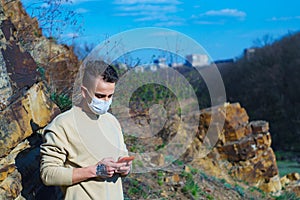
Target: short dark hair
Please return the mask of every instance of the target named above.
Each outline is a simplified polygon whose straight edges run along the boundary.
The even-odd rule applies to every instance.
[[[119,80],[118,75],[115,69],[110,65],[101,60],[98,60],[94,61],[88,61],[85,66],[84,71],[82,82],[83,85],[89,87],[91,84],[97,77],[102,76],[102,77],[105,82],[115,83]]]

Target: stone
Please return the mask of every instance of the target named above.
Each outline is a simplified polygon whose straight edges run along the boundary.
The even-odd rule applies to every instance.
[[[196,139],[191,144],[182,158],[184,161],[188,158],[194,163],[194,167],[197,166],[207,173],[217,177],[226,177],[222,171],[229,172],[230,176],[235,180],[247,182],[250,185],[258,187],[267,192],[278,192],[281,188],[281,183],[278,174],[278,169],[275,155],[271,147],[271,135],[268,131],[270,127],[266,121],[253,121],[249,122],[249,118],[245,109],[241,107],[239,103],[228,103],[215,107],[202,110],[200,114],[200,123]],[[222,119],[223,116],[224,122],[224,126],[219,130],[214,128],[215,135],[218,135],[218,140],[213,149],[206,149],[202,147],[211,142],[205,139],[209,128],[212,129],[217,121]],[[204,151],[206,157],[196,157],[200,154],[203,154]],[[225,179],[230,183],[230,178]]]
[[[38,75],[36,63],[28,52],[23,52],[20,48],[16,41],[17,41],[14,34],[17,31],[11,21],[7,19],[2,21],[0,27],[2,34],[3,32],[5,43],[6,41],[7,45],[1,45],[1,51],[6,68],[7,73],[10,79],[12,87],[16,90],[26,87],[29,88],[37,81]]]
[[[278,167],[277,167],[275,154],[271,148],[269,148],[265,153],[258,155],[255,157],[249,160],[244,164],[237,163],[232,167],[231,172],[232,175],[239,180],[243,180],[247,182],[251,185],[255,185],[258,187],[263,183],[268,183],[272,178],[277,176],[278,174]],[[274,179],[279,182],[281,181],[276,179]]]
[[[247,114],[245,109],[241,107],[239,103],[235,103],[231,104],[230,103],[227,107],[226,105],[226,116],[225,125],[225,129],[233,129],[233,130],[237,129],[242,126],[245,126],[248,122],[249,118]]]
[[[6,156],[1,158],[0,163],[0,183],[1,185],[3,181],[4,186],[7,185],[6,182],[11,182],[12,177],[16,177],[18,178],[14,181],[19,181],[19,176],[17,176],[15,175],[20,173],[19,172],[17,169],[16,162],[16,158],[20,152],[29,147],[28,141],[26,140],[19,144]],[[4,192],[0,190],[1,196],[0,194],[0,199],[6,199],[9,194],[5,192]],[[32,179],[33,175],[33,174],[30,174]],[[19,194],[19,198],[22,199],[20,195]],[[22,176],[22,181],[24,177]],[[38,163],[37,166],[39,166]],[[22,186],[17,186],[20,187]]]
[[[0,199],[11,200],[13,200],[19,196],[22,190],[22,187],[21,174],[16,170],[9,174],[9,175],[5,180],[0,183]]]
[[[271,136],[269,132],[265,133],[260,133],[253,136],[257,147],[258,149],[262,149],[265,150],[269,148],[270,146],[271,148]]]
[[[296,172],[288,174],[285,176],[291,181],[296,181],[300,180],[300,174]]]
[[[217,125],[224,127],[223,135],[225,139],[222,143],[234,141],[238,140],[246,136],[246,131],[245,125],[249,123],[248,122],[249,118],[244,108],[241,108],[240,104],[238,103],[234,103],[236,104],[226,104],[216,107],[202,110],[200,116],[200,126],[202,130],[199,131],[201,136],[200,138],[204,138],[208,128],[216,123],[220,123],[224,122],[224,124],[221,124]],[[220,134],[219,137],[223,137]],[[248,130],[247,134],[249,134]]]
[[[300,183],[298,183],[298,184],[291,187],[291,190],[295,193],[297,197],[300,197]]]
[[[180,183],[180,179],[181,180],[179,175],[177,174],[175,174],[171,176],[165,178],[164,182],[168,184],[169,185],[178,185]]]
[[[294,173],[290,173],[284,176],[280,179],[282,186],[286,191],[294,192],[298,198],[300,195],[300,174],[296,172],[292,172]]]
[[[15,165],[13,164],[8,165],[3,167],[1,167],[0,172],[0,182],[7,178],[8,174],[14,171],[15,169]]]
[[[0,161],[0,169],[1,169],[6,166],[8,165],[15,164],[15,159],[20,152],[30,147],[29,142],[27,139],[18,144],[15,148],[11,150],[9,154],[6,156],[1,158]]]
[[[291,181],[292,180],[288,179],[286,175],[282,177],[281,177],[280,181],[283,188],[285,188]]]
[[[190,167],[185,165],[184,167],[184,171],[187,173],[191,173],[191,171]]]
[[[281,187],[282,188],[279,175],[277,175],[275,176],[270,179],[265,181],[259,185],[259,188],[268,193],[273,193],[275,194],[281,191]]]
[[[226,143],[227,142],[229,142],[236,141],[241,139],[246,136],[245,131],[245,127],[238,127],[237,129],[233,129],[229,128],[230,129],[225,129],[224,134]]]
[[[255,143],[252,137],[247,137],[249,138],[244,138],[243,140],[231,143],[229,143],[221,147],[217,147],[218,150],[220,154],[223,154],[223,158],[227,158],[229,162],[232,162],[245,161],[254,157],[256,152],[256,151],[255,147],[254,149]]]
[[[0,158],[8,154],[12,148],[16,146],[23,140],[30,136],[36,129],[46,126],[53,118],[53,117],[59,113],[59,109],[54,103],[50,101],[49,97],[45,91],[46,88],[42,82],[34,85],[25,93],[24,97],[20,98],[15,102],[1,112],[0,119]]]
[[[160,167],[164,166],[165,163],[164,156],[163,154],[157,154],[151,157],[151,164],[153,164],[155,166]]]
[[[250,122],[250,125],[252,129],[252,131],[254,134],[259,133],[267,133],[269,130],[269,123],[265,121],[261,120],[257,121],[254,121]]]

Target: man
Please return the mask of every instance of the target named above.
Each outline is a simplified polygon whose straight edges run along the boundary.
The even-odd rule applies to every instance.
[[[87,62],[82,80],[81,91],[82,99],[78,105],[74,105],[71,109],[57,116],[44,130],[44,142],[41,146],[41,177],[45,185],[57,185],[62,187],[66,199],[78,200],[93,199],[123,199],[122,183],[120,177],[128,175],[130,171],[131,161],[117,162],[120,158],[128,155],[119,123],[113,115],[107,112],[110,106],[118,77],[116,72],[111,66],[99,61]]]

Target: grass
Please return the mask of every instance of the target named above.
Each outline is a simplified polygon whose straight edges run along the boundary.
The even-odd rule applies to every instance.
[[[279,170],[280,177],[282,177],[287,174],[291,173],[296,172],[300,173],[300,164],[294,161],[277,161],[277,165]]]
[[[275,197],[275,200],[300,200],[300,197],[297,197],[297,195],[295,193],[286,191],[284,193],[277,197]]]
[[[184,194],[189,194],[193,196],[194,198],[198,199],[201,197],[205,197],[205,199],[212,200],[214,200],[214,198],[212,195],[201,189],[197,182],[194,180],[196,180],[194,176],[200,173],[200,171],[195,168],[190,167],[190,170],[192,171],[188,172],[182,171],[181,176],[185,178],[185,184],[181,190]]]
[[[300,156],[299,153],[295,152],[285,151],[276,151],[275,153],[280,177],[282,177],[287,174],[291,173],[296,172],[300,173],[300,163],[296,162],[295,159]]]
[[[130,187],[127,192],[128,192],[128,195],[134,195],[139,196],[145,198],[146,198],[147,194],[146,193],[143,189],[144,187],[144,185],[140,183],[140,182],[136,180],[130,179],[130,183],[129,181]]]
[[[162,186],[164,182],[164,178],[165,174],[163,171],[158,171],[157,176],[158,176],[158,180],[157,181],[160,186]]]

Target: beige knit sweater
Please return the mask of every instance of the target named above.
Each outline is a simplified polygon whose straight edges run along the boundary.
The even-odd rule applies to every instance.
[[[57,185],[61,186],[65,194],[65,199],[76,200],[95,199],[108,200],[116,200],[123,199],[123,192],[121,179],[118,174],[106,180],[98,178],[92,179],[76,184],[72,185],[72,176],[73,168],[94,165],[106,157],[111,157],[116,160],[121,156],[129,155],[128,154],[123,138],[120,125],[115,117],[109,113],[102,115],[97,119],[94,114],[88,114],[82,111],[81,108],[74,106],[69,110],[57,116],[44,130],[44,142],[41,146],[41,178],[46,185]]]

